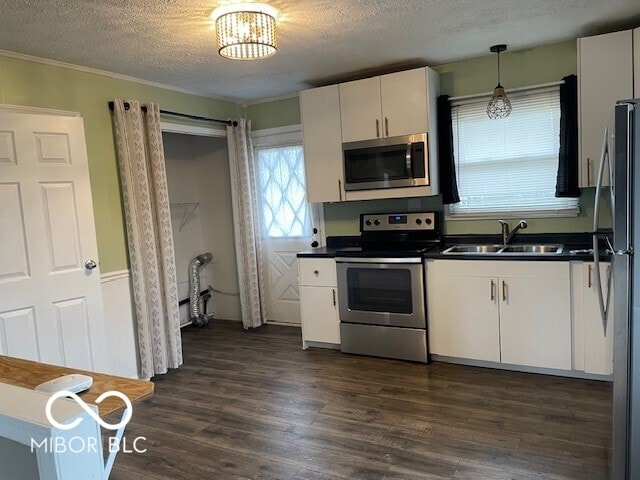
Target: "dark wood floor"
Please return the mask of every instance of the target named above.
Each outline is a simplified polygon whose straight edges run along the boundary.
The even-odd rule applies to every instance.
[[[184,329],[184,365],[180,370],[157,379],[154,397],[136,407],[125,437],[146,436],[148,452],[141,454],[118,454],[112,480],[173,479],[283,479],[306,480],[350,479],[396,480],[431,479],[504,480],[511,479],[606,479],[610,431],[611,385],[606,383],[434,363],[429,366],[396,361],[346,355],[336,351],[313,349],[301,351],[300,329],[270,325],[257,333],[244,333],[238,323],[219,321],[203,329]]]

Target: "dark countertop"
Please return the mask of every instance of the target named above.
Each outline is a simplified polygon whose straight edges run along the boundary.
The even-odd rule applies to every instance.
[[[335,258],[335,251],[341,249],[336,247],[318,247],[318,248],[306,250],[301,252],[298,252],[297,255],[298,258]]]
[[[456,244],[498,244],[502,242],[498,235],[464,235],[446,236],[443,241],[443,246],[439,250],[426,253],[422,256],[426,259],[468,260],[519,261],[588,261],[593,260],[593,255],[584,253],[576,254],[570,254],[571,250],[592,249],[592,233],[576,233],[562,234],[526,234],[518,235],[511,244],[535,244],[540,243],[564,245],[563,253],[559,254],[534,255],[502,254],[441,254],[444,249]],[[336,251],[349,246],[357,246],[359,237],[327,237],[328,246],[304,251],[297,254],[297,258],[335,258]],[[603,254],[599,256],[601,261],[610,261],[610,256]],[[602,244],[601,251],[605,250]]]
[[[593,255],[581,253],[577,254],[571,254],[570,250],[581,250],[585,248],[584,246],[573,246],[565,245],[561,254],[473,254],[444,254],[440,251],[436,252],[428,252],[423,255],[424,259],[455,260],[469,260],[473,261],[477,260],[484,261],[488,260],[501,261],[593,261]],[[600,255],[600,261],[610,261],[610,257],[606,255]]]

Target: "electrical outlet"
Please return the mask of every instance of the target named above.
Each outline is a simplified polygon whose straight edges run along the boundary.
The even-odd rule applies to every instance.
[[[421,209],[421,202],[419,198],[408,198],[407,203],[408,211],[413,212],[420,211]]]

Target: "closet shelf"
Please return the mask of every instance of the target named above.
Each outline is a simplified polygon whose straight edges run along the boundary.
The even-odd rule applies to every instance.
[[[170,203],[170,208],[177,214],[181,213],[181,219],[179,229],[180,231],[191,221],[200,205],[200,202],[180,202],[178,203]]]

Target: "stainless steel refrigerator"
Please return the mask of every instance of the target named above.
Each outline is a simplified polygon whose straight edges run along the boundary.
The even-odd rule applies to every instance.
[[[594,262],[598,262],[600,256],[606,248],[612,256],[612,279],[600,278],[598,265],[594,269],[604,332],[609,321],[613,321],[614,349],[613,372],[613,442],[611,480],[640,479],[640,250],[634,254],[634,239],[640,239],[640,99],[618,101],[615,107],[611,122],[605,133],[598,177],[594,215]],[[613,235],[603,233],[599,229],[601,198],[609,196],[613,221]],[[609,303],[607,284],[613,283],[613,316],[609,315]],[[608,177],[611,186],[602,188],[603,179]]]

